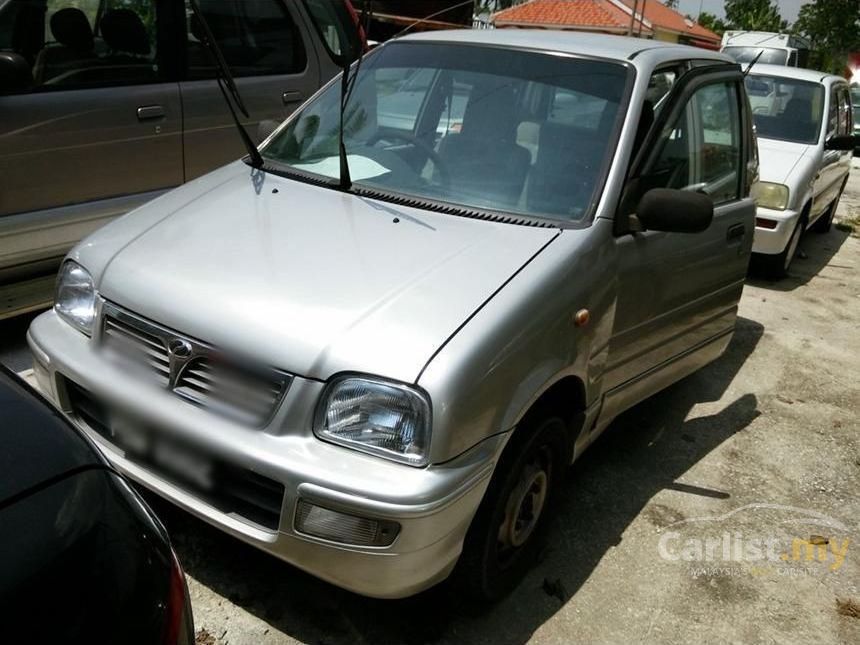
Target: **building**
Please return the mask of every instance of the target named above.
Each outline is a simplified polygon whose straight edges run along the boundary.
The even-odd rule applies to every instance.
[[[720,48],[720,36],[666,6],[658,0],[530,0],[493,14],[492,21],[496,28],[538,28],[585,31],[621,35],[631,34],[639,37],[691,45],[716,50]]]

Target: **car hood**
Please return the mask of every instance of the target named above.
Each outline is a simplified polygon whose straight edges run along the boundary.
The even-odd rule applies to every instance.
[[[96,283],[102,297],[183,334],[298,375],[325,380],[339,371],[367,372],[409,382],[414,381],[430,358],[506,281],[556,236],[559,230],[486,221],[402,207],[254,171],[239,162],[201,182],[194,182],[105,228],[83,244],[77,256],[87,268],[98,273]]]
[[[801,161],[809,157],[813,147],[809,145],[768,139],[759,138],[758,143],[760,166],[760,180],[765,181],[784,184],[788,183],[792,173]]]

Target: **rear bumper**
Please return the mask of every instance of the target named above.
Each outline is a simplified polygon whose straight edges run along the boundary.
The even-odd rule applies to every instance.
[[[493,436],[449,463],[423,468],[405,466],[319,441],[311,431],[312,410],[324,384],[296,378],[273,421],[264,429],[250,429],[222,419],[175,396],[120,373],[92,347],[92,341],[62,321],[52,310],[35,319],[28,333],[36,377],[43,392],[98,444],[108,459],[125,475],[211,524],[244,541],[339,586],[364,595],[389,599],[414,594],[446,578],[457,562],[466,531],[488,485],[494,465],[506,441],[505,435]],[[110,408],[142,419],[165,435],[231,466],[283,486],[283,497],[273,523],[266,527],[223,506],[121,450],[107,432],[97,430],[75,409],[70,393],[76,385]],[[362,547],[332,542],[300,533],[294,526],[296,506],[299,499],[360,517],[396,521],[401,531],[388,547]]]
[[[756,225],[754,235],[752,251],[755,253],[772,255],[781,253],[786,247],[793,231],[800,217],[800,212],[789,210],[781,211],[758,207],[756,218],[769,220],[776,223],[776,228],[769,229]]]

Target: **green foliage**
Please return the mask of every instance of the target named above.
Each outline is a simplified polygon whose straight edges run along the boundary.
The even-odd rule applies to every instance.
[[[810,66],[816,69],[836,73],[843,73],[848,53],[860,50],[860,2],[856,0],[818,0],[817,2],[805,4],[801,8],[793,31],[810,39],[812,47]]]
[[[769,0],[726,0],[725,5],[726,18],[725,22],[728,29],[779,32],[788,29],[788,23],[781,17],[778,6],[775,2],[773,3]]]
[[[708,29],[721,36],[728,28],[724,21],[713,14],[704,11],[699,14],[697,21],[699,25]]]

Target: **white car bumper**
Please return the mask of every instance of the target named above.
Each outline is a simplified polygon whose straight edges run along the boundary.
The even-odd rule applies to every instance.
[[[759,207],[757,211],[756,224],[752,249],[754,253],[771,255],[781,253],[786,247],[793,231],[800,217],[799,211],[788,210],[780,211]],[[775,228],[765,228],[758,223],[760,219],[768,220],[776,223]]]

